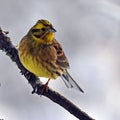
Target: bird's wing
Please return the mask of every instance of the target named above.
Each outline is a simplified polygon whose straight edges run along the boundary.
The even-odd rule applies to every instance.
[[[56,52],[57,59],[56,60],[56,64],[60,67],[65,68],[69,68],[69,63],[67,57],[66,57],[64,52],[60,44],[55,40],[53,42],[53,47],[55,48]]]
[[[61,76],[61,77],[65,84],[68,88],[75,88],[82,92],[84,92],[81,88],[75,81],[67,71],[67,68],[69,68],[69,63],[66,56],[65,55],[60,44],[55,40],[54,39],[53,46],[55,48],[57,57],[56,62],[56,63],[58,66],[63,68],[64,70],[62,75]]]

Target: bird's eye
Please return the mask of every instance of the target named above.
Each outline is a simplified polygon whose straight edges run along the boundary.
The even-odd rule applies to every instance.
[[[39,29],[32,29],[33,34],[34,33],[39,32]]]
[[[45,28],[41,28],[41,29],[43,32],[47,30]]]

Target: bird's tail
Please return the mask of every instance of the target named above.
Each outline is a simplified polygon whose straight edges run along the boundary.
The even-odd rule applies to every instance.
[[[75,88],[82,92],[83,94],[84,92],[80,87],[71,76],[67,71],[66,69],[65,71],[62,75],[61,77],[65,84],[68,88]]]

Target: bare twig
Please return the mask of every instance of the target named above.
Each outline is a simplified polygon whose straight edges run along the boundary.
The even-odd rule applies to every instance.
[[[40,95],[40,94],[42,90],[44,85],[40,82],[39,78],[37,77],[26,69],[24,68],[20,61],[18,56],[18,52],[17,50],[10,40],[10,39],[11,38],[7,37],[7,33],[2,31],[0,28],[0,50],[4,51],[6,54],[7,55],[11,58],[12,61],[16,63],[16,64],[20,70],[21,72],[25,77],[31,85],[33,89],[33,92],[31,93],[35,93],[39,95]],[[80,109],[71,102],[57,92],[52,90],[52,89],[49,88],[48,91],[44,91],[43,94],[43,95],[47,97],[64,108],[79,119],[82,120],[93,120],[93,118],[92,118],[87,114]]]

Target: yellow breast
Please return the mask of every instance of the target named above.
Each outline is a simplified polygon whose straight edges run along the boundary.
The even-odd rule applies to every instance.
[[[54,70],[53,70],[49,64],[48,65],[46,61],[42,61],[44,60],[40,58],[45,56],[41,55],[42,52],[38,54],[39,53],[31,53],[30,47],[29,44],[29,39],[28,41],[27,37],[24,37],[21,41],[19,45],[19,48],[18,52],[20,60],[24,67],[28,70],[36,75],[36,76],[49,78],[54,79],[56,79],[59,75],[52,71],[56,71]],[[35,51],[39,52],[38,51],[40,52],[42,50],[35,50]]]
[[[51,73],[51,71],[47,68],[50,66],[46,65],[47,64],[43,62],[35,56],[33,56],[29,54],[24,54],[26,55],[22,55],[20,58],[21,63],[22,61],[23,66],[31,72],[35,74],[36,76],[48,78],[55,79],[59,76],[57,74]]]

